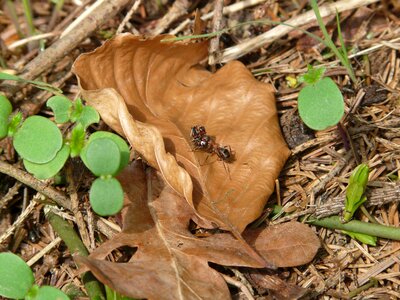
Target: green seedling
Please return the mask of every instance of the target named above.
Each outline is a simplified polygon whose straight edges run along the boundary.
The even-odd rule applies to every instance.
[[[101,138],[92,140],[88,145],[86,152],[86,160],[85,165],[97,176],[101,176],[114,175],[118,172],[121,158],[120,151],[117,144],[110,139]]]
[[[22,123],[23,119],[22,113],[20,112],[16,112],[16,113],[10,116],[9,119],[11,118],[11,119],[8,124],[8,135],[9,137],[13,137],[19,128]]]
[[[118,213],[122,209],[124,196],[123,194],[123,190],[119,182],[116,178],[109,176],[103,176],[98,178],[93,182],[89,193],[89,197],[92,208],[96,213],[102,216],[112,215]]]
[[[359,164],[354,170],[350,177],[348,186],[346,192],[345,207],[343,219],[344,222],[349,222],[353,216],[355,212],[366,200],[366,196],[364,195],[368,180],[369,170],[368,166],[365,164]]]
[[[82,160],[89,169],[90,169],[87,157],[87,151],[88,147],[91,143],[97,139],[104,139],[104,138],[112,140],[118,147],[119,148],[120,164],[116,173],[119,173],[122,169],[126,167],[129,161],[130,151],[128,146],[126,142],[122,138],[115,134],[109,132],[99,131],[94,133],[89,137],[89,139],[87,145],[83,148],[80,155]],[[109,174],[105,174],[108,175],[112,175],[110,172]]]
[[[329,47],[330,49],[346,68],[352,81],[355,82],[357,81],[353,70],[350,62],[348,58],[347,52],[341,32],[339,16],[337,12],[336,17],[338,31],[338,34],[341,45],[341,50],[336,47],[329,34],[326,28],[320,13],[317,2],[316,0],[311,0],[311,5],[315,15],[317,19],[318,24],[323,34],[324,38],[323,42],[325,46]]]
[[[315,69],[311,66],[308,67],[308,72],[299,78],[299,82],[303,82],[307,84],[299,93],[298,102],[298,109],[300,117],[307,126],[315,130],[323,130],[338,123],[344,114],[344,100],[339,88],[331,78],[327,77],[321,79],[325,70],[324,68],[319,68]]]
[[[63,167],[69,156],[70,152],[70,147],[66,144],[64,144],[61,149],[52,160],[46,163],[40,164],[31,162],[27,160],[23,161],[25,168],[28,172],[32,174],[38,179],[42,179],[42,180],[50,178],[55,176]]]
[[[47,106],[53,110],[55,117],[55,121],[60,124],[65,123],[69,121],[76,123],[80,123],[85,130],[89,126],[94,123],[98,123],[100,119],[99,115],[93,107],[89,106],[84,106],[81,99],[79,97],[75,102],[71,102],[67,97],[61,96],[52,96],[47,102]]]
[[[41,164],[47,163],[55,158],[56,154],[61,150],[63,143],[62,134],[56,125],[47,118],[40,116],[33,116],[26,119],[14,135],[14,147],[20,156],[24,159],[34,163]]]
[[[82,124],[78,123],[76,125],[71,132],[68,142],[70,146],[71,150],[70,155],[73,158],[79,156],[84,146],[86,133],[84,128],[83,128]]]
[[[376,236],[373,236],[366,234],[342,230],[342,232],[348,235],[352,238],[357,240],[365,244],[372,246],[376,246],[377,238]]]
[[[54,114],[56,123],[60,124],[68,122],[70,119],[70,110],[72,106],[72,103],[67,97],[63,96],[53,96],[47,101],[46,105],[51,108]]]
[[[7,136],[8,132],[9,122],[9,117],[12,112],[12,106],[8,98],[3,95],[0,95],[0,139],[1,139]]]
[[[125,141],[117,135],[107,132],[96,132],[90,136],[88,143],[81,151],[81,158],[84,163],[95,175],[100,177],[93,182],[89,194],[90,202],[94,211],[98,214],[103,216],[108,215],[112,215],[116,213],[122,208],[123,202],[123,190],[118,180],[113,177],[119,173],[129,162],[129,148]]]
[[[48,286],[44,286],[40,287],[34,284],[34,277],[32,272],[28,265],[18,256],[12,253],[4,253],[0,253],[0,295],[7,298],[15,299],[38,300],[69,300],[68,296],[56,288]]]

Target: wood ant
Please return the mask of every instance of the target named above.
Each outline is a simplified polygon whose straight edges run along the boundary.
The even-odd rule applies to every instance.
[[[192,127],[190,132],[191,140],[194,146],[195,150],[200,150],[208,153],[217,155],[219,159],[227,163],[230,163],[234,161],[234,154],[230,146],[222,146],[217,143],[208,135],[206,133],[205,127],[201,125],[197,125]]]

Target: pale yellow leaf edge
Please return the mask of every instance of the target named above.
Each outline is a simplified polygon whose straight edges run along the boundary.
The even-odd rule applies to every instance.
[[[114,88],[108,88],[96,90],[84,90],[80,85],[80,89],[84,100],[98,111],[105,123],[127,139],[133,150],[137,151],[149,165],[160,171],[165,181],[172,189],[185,198],[192,207],[194,207],[192,198],[193,186],[192,180],[188,172],[183,168],[179,166],[174,156],[166,151],[162,135],[156,127],[136,120],[132,116],[128,110],[124,100],[120,94]],[[108,104],[103,102],[106,97],[109,101],[115,101],[117,105],[113,105],[111,110]],[[103,109],[107,106],[109,108]]]

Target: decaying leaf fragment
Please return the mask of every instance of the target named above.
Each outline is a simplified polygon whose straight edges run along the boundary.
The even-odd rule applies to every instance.
[[[171,43],[161,42],[166,36],[146,40],[127,34],[116,36],[92,53],[81,55],[74,65],[74,71],[78,78],[84,99],[96,108],[109,126],[126,137],[134,149],[140,153],[150,165],[160,170],[165,180],[175,191],[184,196],[203,218],[229,230],[242,232],[247,225],[259,216],[274,188],[274,182],[287,158],[289,151],[281,135],[271,86],[255,80],[250,72],[238,60],[229,63],[213,74],[198,65],[207,55],[207,43]],[[227,164],[219,160],[216,155],[193,150],[189,134],[193,125],[204,125],[208,134],[214,137],[217,144],[231,147],[236,159],[233,163]]]
[[[202,238],[196,237],[189,232],[188,225],[194,211],[182,197],[178,195],[169,187],[149,168],[145,174],[142,164],[135,162],[125,169],[119,177],[127,196],[128,203],[123,212],[123,231],[110,240],[104,243],[91,254],[89,258],[80,258],[80,262],[91,270],[98,279],[119,292],[130,297],[153,299],[230,299],[230,293],[221,275],[216,271],[208,266],[208,262],[229,266],[245,266],[255,268],[264,267],[259,262],[249,255],[242,243],[236,239],[229,233],[225,232]],[[262,245],[258,250],[261,255],[269,252],[267,259],[274,259],[275,254],[271,252],[272,245],[264,251],[265,246],[271,238],[275,241],[278,234],[283,241],[282,233],[273,229],[262,232],[258,230],[253,230],[247,239],[256,246]],[[138,248],[128,263],[112,263],[103,259],[114,250],[123,246],[128,246]],[[293,287],[272,275],[268,275],[267,282],[273,283],[268,288],[277,289],[281,293],[303,293],[301,288]],[[289,255],[302,257],[304,253],[294,244]],[[295,223],[297,231],[309,233],[306,225]],[[289,231],[289,238],[294,236],[290,232],[289,226],[282,226],[282,230]],[[289,239],[285,247],[290,248],[291,243]],[[282,247],[283,242],[276,246]],[[313,256],[318,246],[314,250]],[[288,255],[287,250],[284,254]]]

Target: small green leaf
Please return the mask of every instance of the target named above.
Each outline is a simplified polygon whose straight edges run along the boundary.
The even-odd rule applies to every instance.
[[[27,171],[32,174],[38,179],[47,179],[53,177],[61,170],[65,163],[68,158],[70,152],[70,148],[68,145],[64,145],[60,151],[57,154],[54,159],[46,163],[42,164],[33,163],[27,160],[23,160],[24,165]]]
[[[9,129],[8,120],[8,116],[1,116],[0,114],[0,139],[2,139],[8,135],[8,127]]]
[[[123,191],[121,186],[118,180],[113,177],[108,178],[97,178],[93,183],[90,190],[89,197],[90,201],[93,211],[102,216],[112,215],[118,213],[122,209],[123,203]]]
[[[13,137],[20,126],[22,122],[23,117],[21,112],[17,112],[12,116],[10,121],[8,125],[8,136]]]
[[[61,148],[63,143],[61,132],[55,124],[46,118],[41,116],[32,116],[27,118],[22,125],[14,135],[14,147],[20,156],[25,159],[35,163],[47,163],[53,159]]]
[[[106,298],[106,299],[111,300],[135,300],[135,299],[124,296],[123,296],[117,292],[106,285],[105,284]]]
[[[305,83],[309,85],[315,84],[322,79],[323,76],[326,70],[326,68],[325,67],[315,68],[311,65],[308,65],[308,71],[304,75],[298,76],[298,79],[299,83]]]
[[[333,80],[327,77],[313,85],[306,86],[300,91],[298,99],[298,108],[300,116],[304,123],[309,127],[315,130],[323,130],[338,123],[344,114],[344,104],[343,97],[339,89]]]
[[[119,169],[121,159],[121,155],[118,146],[115,142],[110,139],[106,138],[101,138],[99,139],[95,139],[89,142],[87,148],[85,155],[86,159],[84,160],[82,159],[87,167],[97,176],[113,175],[117,173]]]
[[[80,123],[77,123],[77,124],[73,129],[71,133],[69,141],[71,149],[71,156],[72,158],[80,155],[81,152],[84,146],[85,138],[85,131],[83,127]]]
[[[346,194],[344,216],[343,218],[345,222],[351,221],[350,220],[358,208],[366,201],[366,197],[364,195],[368,180],[369,170],[368,165],[364,164],[360,164],[355,168],[350,177],[348,186],[346,190]]]
[[[25,300],[70,300],[70,298],[64,293],[58,289],[50,286],[42,286],[36,291],[34,292],[36,293]]]
[[[352,238],[357,240],[365,244],[371,245],[372,246],[376,246],[377,238],[376,236],[373,236],[366,234],[354,232],[342,230],[342,232],[348,235]]]
[[[11,103],[8,99],[8,98],[3,95],[0,95],[0,118],[3,117],[8,118],[12,111],[12,107]]]
[[[0,295],[4,297],[15,299],[20,299],[24,298],[34,283],[34,277],[32,272],[28,265],[18,256],[12,253],[0,253]]]
[[[130,152],[128,144],[119,136],[113,133],[104,131],[97,131],[90,136],[89,139],[88,143],[96,139],[104,138],[108,138],[115,142],[117,145],[120,151],[121,159],[120,165],[117,173],[127,166],[129,162],[130,154]],[[81,152],[81,158],[85,163],[86,159],[86,153],[87,147],[84,147]]]
[[[50,107],[54,113],[55,117],[55,122],[58,123],[64,123],[68,122],[70,118],[69,113],[70,115],[70,108],[72,107],[72,103],[67,97],[63,96],[52,96],[47,102],[47,107]]]
[[[77,120],[77,122],[81,123],[82,125],[85,129],[89,126],[94,123],[98,123],[100,121],[100,117],[98,113],[93,107],[89,106],[83,106],[82,112],[80,116]]]

